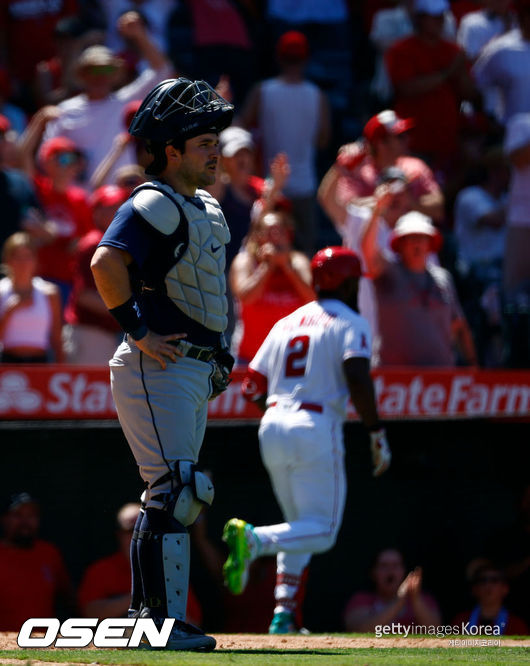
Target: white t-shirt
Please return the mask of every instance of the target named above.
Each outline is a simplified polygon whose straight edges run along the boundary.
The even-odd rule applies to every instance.
[[[66,100],[58,105],[62,113],[57,120],[50,122],[47,126],[43,141],[60,135],[69,138],[83,151],[87,161],[85,178],[87,182],[110,149],[116,136],[126,131],[123,115],[124,108],[131,100],[142,99],[159,82],[171,75],[171,68],[167,66],[160,70],[147,69],[133,82],[111,94],[103,100],[90,101],[84,93]],[[135,164],[137,160],[133,147],[129,143],[104,182],[113,183],[116,170],[127,164]]]
[[[508,203],[507,222],[509,226],[530,227],[530,164],[520,169],[513,168],[512,173]],[[504,142],[504,149],[507,154],[530,143],[530,113],[522,113],[514,116],[507,124]]]
[[[505,235],[505,226],[498,229],[487,227],[477,227],[477,221],[484,215],[505,206],[507,196],[503,195],[498,200],[480,186],[471,186],[461,190],[456,197],[454,209],[454,221],[455,233],[458,244],[458,255],[466,262],[471,265],[476,263],[500,260],[504,257]]]
[[[316,169],[316,146],[320,121],[320,92],[317,86],[308,81],[293,84],[285,82],[278,78],[265,80],[261,85],[260,120],[260,129],[263,148],[264,170],[268,172],[272,160],[279,152],[285,152],[288,157],[291,172],[284,191],[287,196],[299,197],[313,195],[317,186]]]
[[[304,402],[322,405],[325,412],[345,420],[349,392],[342,364],[346,359],[354,357],[371,358],[371,337],[368,322],[342,302],[333,298],[308,303],[275,324],[250,364],[250,368],[268,378],[268,403],[298,404]]]
[[[484,48],[472,69],[472,73],[480,90],[485,93],[491,89],[498,89],[501,95],[502,111],[499,120],[505,123],[516,113],[530,112],[530,42],[524,40],[519,29],[515,29],[505,34],[492,40]]]
[[[10,318],[4,330],[0,344],[5,349],[25,346],[39,348],[45,351],[49,348],[53,315],[49,297],[47,293],[45,281],[35,276],[32,280],[32,300],[27,306],[17,309]],[[0,317],[3,315],[13,294],[13,286],[11,278],[7,277],[0,280]]]

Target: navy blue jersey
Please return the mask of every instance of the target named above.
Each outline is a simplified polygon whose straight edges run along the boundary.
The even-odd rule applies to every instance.
[[[161,335],[176,333],[187,333],[187,341],[200,346],[217,346],[220,342],[221,334],[206,327],[187,316],[168,296],[165,284],[165,277],[169,271],[181,257],[187,243],[187,220],[181,220],[177,228],[172,234],[166,235],[157,230],[137,213],[130,198],[119,209],[99,244],[101,246],[111,246],[128,252],[134,261],[128,266],[132,290],[143,318],[149,329]]]

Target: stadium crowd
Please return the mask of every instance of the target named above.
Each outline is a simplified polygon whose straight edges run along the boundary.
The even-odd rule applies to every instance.
[[[0,235],[4,279],[0,284],[0,336],[3,362],[40,361],[105,364],[118,332],[94,290],[88,259],[115,210],[144,178],[143,170],[150,158],[141,142],[129,136],[126,129],[144,94],[159,80],[180,75],[207,80],[236,104],[235,124],[221,138],[218,180],[211,192],[221,200],[232,233],[227,262],[234,353],[243,364],[277,318],[312,297],[305,257],[327,244],[342,243],[360,253],[371,280],[362,280],[360,309],[372,324],[379,364],[440,365],[468,364],[484,367],[529,367],[529,256],[528,188],[530,108],[525,75],[530,53],[530,2],[526,0],[434,0],[353,2],[345,0],[293,4],[280,1],[175,2],[160,0],[97,2],[74,0],[49,4],[8,3],[0,18],[3,33],[0,76],[0,199],[3,211]],[[439,331],[430,353],[404,353],[409,331],[399,325],[410,320],[419,340]],[[404,247],[430,234],[430,251],[415,269],[405,257]],[[285,231],[277,234],[263,217],[273,211]],[[424,215],[420,218],[403,218],[413,210]],[[55,291],[61,298],[59,324]],[[21,47],[33,37],[34,49]]]
[[[308,261],[317,249],[341,243],[359,253],[367,276],[361,281],[360,308],[372,326],[376,365],[507,367],[530,368],[530,10],[530,0],[328,0],[294,3],[284,0],[72,0],[39,4],[14,0],[0,9],[0,236],[2,271],[0,282],[0,363],[49,362],[106,365],[121,334],[96,291],[89,259],[119,206],[146,177],[143,170],[151,159],[143,143],[126,132],[141,99],[159,81],[179,75],[206,80],[237,107],[233,126],[221,133],[218,178],[210,192],[220,201],[233,237],[227,249],[226,275],[232,306],[228,333],[239,364],[248,363],[276,320],[314,298]],[[414,610],[436,624],[440,616],[434,598],[421,596],[421,570],[407,573],[400,553],[390,549],[376,556],[372,576],[376,591],[357,594],[344,611],[344,628],[368,632],[380,617],[412,617]],[[37,540],[38,512],[33,498],[19,497],[4,507],[0,573],[21,562],[19,550],[37,542],[57,575],[43,592],[43,606],[25,615],[53,616],[57,592],[70,609],[76,602],[58,551]],[[515,572],[484,561],[468,572],[475,608],[461,614],[475,623],[509,619],[503,604]],[[218,554],[204,539],[200,522],[194,527],[196,548],[202,548],[215,580],[219,580]],[[256,566],[254,594],[267,596],[274,578],[267,561]],[[115,614],[99,599],[84,599],[82,586],[79,597],[90,613]],[[234,628],[251,617],[240,599],[239,622],[229,613],[227,623]],[[118,516],[118,540],[130,532],[128,516]],[[524,633],[524,621],[512,618],[513,633]],[[394,572],[391,580],[378,574],[385,567]],[[16,617],[5,615],[3,629]],[[247,631],[267,630],[250,623]],[[200,623],[199,607],[191,615]],[[121,553],[111,563],[124,563]]]

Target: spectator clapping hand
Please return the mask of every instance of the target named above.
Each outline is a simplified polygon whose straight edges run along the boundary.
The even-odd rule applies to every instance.
[[[417,567],[409,573],[400,585],[397,592],[397,596],[400,598],[409,597],[411,600],[416,598],[421,591],[422,577],[422,571],[421,567]]]

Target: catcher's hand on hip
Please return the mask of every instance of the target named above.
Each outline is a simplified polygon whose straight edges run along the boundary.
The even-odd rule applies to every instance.
[[[136,346],[143,352],[158,361],[162,369],[165,370],[167,366],[167,362],[175,363],[178,357],[182,357],[184,355],[182,351],[177,348],[172,342],[185,338],[188,334],[184,333],[165,335],[160,335],[149,330],[144,337],[135,341]]]
[[[370,433],[370,446],[372,457],[373,467],[374,465],[373,476],[380,476],[390,466],[391,458],[391,452],[387,441],[385,429],[383,428]]]

